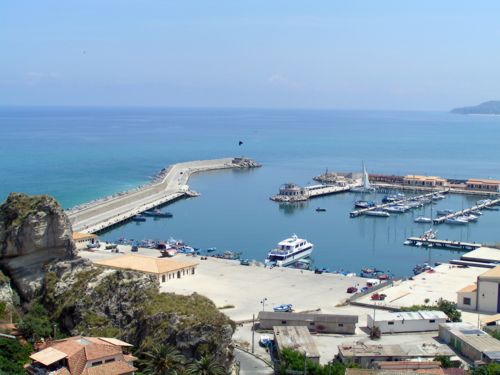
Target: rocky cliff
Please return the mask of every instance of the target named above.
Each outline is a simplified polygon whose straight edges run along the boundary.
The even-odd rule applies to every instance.
[[[163,343],[174,345],[188,358],[193,358],[206,353],[211,353],[227,364],[232,360],[232,351],[231,340],[235,325],[208,299],[199,295],[183,296],[159,293],[159,286],[156,278],[137,272],[109,269],[93,266],[88,260],[78,259],[56,263],[49,267],[42,295],[42,302],[50,312],[54,321],[58,321],[64,330],[73,335],[77,334],[119,337],[133,344],[137,349],[144,349]]]
[[[9,276],[23,299],[30,300],[34,296],[37,289],[41,286],[44,273],[43,269],[46,264],[55,259],[71,259],[77,254],[72,237],[71,225],[62,208],[54,198],[45,195],[35,196],[30,196],[20,193],[11,193],[5,203],[0,206],[0,264]]]

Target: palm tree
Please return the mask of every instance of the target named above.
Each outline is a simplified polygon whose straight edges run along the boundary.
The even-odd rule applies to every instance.
[[[197,375],[226,375],[226,371],[224,367],[219,363],[213,355],[205,355],[199,359],[189,365],[188,370],[190,374]]]
[[[174,346],[168,345],[154,345],[151,350],[143,353],[146,358],[141,362],[144,366],[144,371],[146,374],[171,375],[176,375],[182,370],[185,363],[185,358]]]

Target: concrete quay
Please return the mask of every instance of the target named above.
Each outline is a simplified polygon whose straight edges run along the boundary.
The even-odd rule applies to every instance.
[[[82,206],[67,213],[74,230],[89,233],[94,233],[102,231],[129,219],[138,214],[187,196],[196,196],[197,194],[189,190],[188,181],[193,174],[215,170],[258,167],[261,165],[249,159],[237,158],[218,159],[186,162],[172,165],[166,169],[161,180],[138,189],[123,193]]]

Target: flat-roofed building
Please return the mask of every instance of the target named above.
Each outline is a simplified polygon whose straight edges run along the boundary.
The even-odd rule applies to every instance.
[[[408,175],[404,177],[403,182],[404,185],[419,187],[448,187],[448,183],[447,179],[436,176],[430,176],[412,175]]]
[[[414,332],[435,331],[439,331],[439,324],[444,323],[449,319],[443,311],[427,311],[405,312],[392,312],[381,310],[383,311],[377,311],[374,318],[373,314],[368,314],[368,322],[367,324],[370,329],[374,326],[378,327],[382,333],[393,333]]]
[[[486,313],[496,313],[500,312],[500,266],[496,266],[481,274],[477,278],[477,282],[457,291],[457,307],[468,310],[474,310]]]
[[[176,279],[195,274],[198,263],[190,262],[179,262],[171,259],[161,258],[157,258],[148,256],[131,254],[127,254],[114,257],[108,259],[95,261],[95,264],[117,269],[123,269],[137,271],[153,275],[157,277],[160,284]]]
[[[72,238],[78,250],[87,248],[87,245],[96,243],[98,240],[98,236],[94,234],[92,234],[81,232],[73,232]]]
[[[260,324],[260,328],[265,329],[272,329],[277,326],[304,326],[313,332],[350,334],[354,334],[356,329],[356,325],[358,321],[358,315],[352,315],[325,314],[315,313],[304,313],[282,312],[260,311],[258,317]]]
[[[478,191],[493,192],[500,192],[500,180],[478,179],[469,179],[466,184],[467,189],[470,190]]]
[[[400,185],[404,183],[404,177],[402,176],[393,175],[373,174],[369,174],[369,181],[372,182],[379,183],[396,184]]]
[[[279,354],[286,348],[291,349],[305,355],[309,359],[319,364],[320,355],[308,329],[304,326],[277,326],[273,328],[274,334],[274,338]]]
[[[419,344],[383,345],[367,345],[364,343],[356,343],[342,344],[338,346],[338,357],[344,364],[353,363],[358,364],[362,367],[369,368],[373,367],[376,362],[393,361],[408,361],[414,359],[418,359],[431,360],[437,356],[451,357],[455,356],[452,350],[447,346],[433,342]]]
[[[439,332],[439,338],[460,353],[472,361],[493,362],[500,362],[500,341],[494,338],[483,331],[468,323],[464,323],[444,323],[440,325]]]

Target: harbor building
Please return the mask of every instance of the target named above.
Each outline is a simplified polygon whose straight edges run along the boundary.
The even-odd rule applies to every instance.
[[[359,365],[364,368],[373,368],[377,362],[383,362],[408,361],[413,359],[426,360],[431,361],[437,356],[453,357],[454,353],[445,345],[434,343],[427,343],[419,345],[412,344],[392,345],[368,345],[359,342],[357,343],[343,344],[338,346],[338,359],[345,364],[354,363]]]
[[[493,192],[500,192],[500,180],[477,179],[469,179],[466,184],[467,189],[470,190],[478,191]]]
[[[477,282],[460,289],[457,293],[457,305],[460,309],[469,310],[473,310],[486,313],[495,313],[500,312],[500,266],[496,266],[481,274],[477,278]]]
[[[76,246],[76,249],[79,250],[87,248],[87,245],[93,244],[97,242],[98,240],[98,236],[94,234],[79,232],[73,232],[72,238]]]
[[[123,269],[136,271],[156,276],[160,284],[168,282],[195,274],[198,263],[184,262],[179,262],[171,259],[159,258],[141,255],[127,254],[103,260],[94,261],[95,264],[116,269]]]
[[[418,187],[438,187],[443,188],[448,186],[448,182],[447,179],[435,176],[408,175],[404,177],[403,182],[404,185]]]
[[[491,362],[500,362],[500,341],[494,338],[485,332],[468,323],[444,323],[439,326],[439,338],[448,345],[471,361],[488,363]]]
[[[277,347],[278,353],[280,353],[286,348],[292,349],[302,354],[305,354],[306,357],[316,363],[319,363],[320,359],[320,355],[308,329],[304,326],[278,326],[273,328],[274,334],[274,341]]]
[[[26,369],[28,374],[45,374],[96,375],[104,374],[111,375],[133,375],[137,370],[132,363],[138,359],[127,353],[132,345],[114,338],[98,337],[86,337],[78,336],[69,338],[50,342],[41,350],[32,354],[30,357],[33,361]]]
[[[356,325],[358,321],[358,315],[352,315],[323,314],[315,313],[304,313],[260,311],[258,317],[261,329],[272,329],[277,326],[303,326],[308,328],[310,332],[326,333],[349,334],[354,334],[356,329]]]
[[[405,312],[391,312],[382,310],[376,312],[375,317],[371,314],[368,314],[368,318],[367,325],[370,329],[375,326],[379,328],[381,333],[395,333],[414,332],[437,331],[439,330],[439,324],[444,323],[449,319],[443,311],[427,311]]]
[[[293,183],[288,183],[281,185],[279,189],[279,195],[284,196],[296,198],[305,197],[307,197],[307,190],[304,188],[297,185]]]

